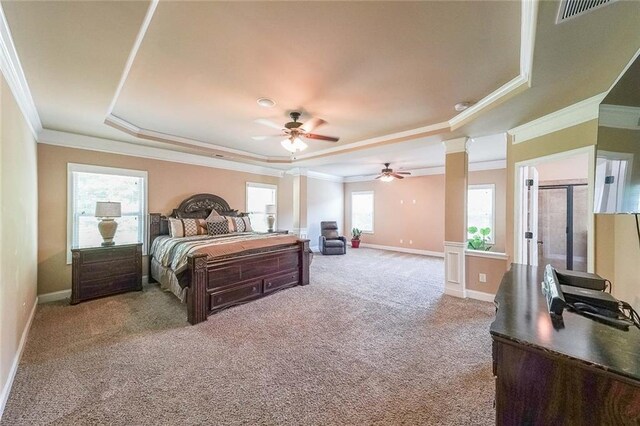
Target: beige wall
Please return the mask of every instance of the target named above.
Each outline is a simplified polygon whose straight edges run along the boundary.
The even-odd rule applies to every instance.
[[[508,269],[508,263],[506,259],[500,259],[474,256],[467,254],[465,257],[466,290],[478,291],[491,294],[495,294],[498,288],[504,274]],[[480,282],[479,277],[480,272],[486,275],[486,282]]]
[[[66,216],[67,200],[67,163],[79,163],[148,171],[148,212],[169,213],[184,199],[191,195],[204,192],[216,194],[228,201],[231,207],[242,211],[246,209],[246,182],[278,184],[280,178],[171,162],[39,144],[38,149],[38,189],[40,195],[38,213],[39,232],[38,261],[38,293],[42,294],[69,289],[71,284],[71,266],[66,264],[67,236]]]
[[[588,179],[589,175],[589,157],[587,153],[578,155],[563,159],[543,163],[535,166],[536,168],[540,182],[549,181],[576,180],[577,179]]]
[[[11,368],[16,358],[21,338],[28,324],[29,317],[36,302],[37,274],[37,235],[38,225],[37,218],[38,199],[36,156],[36,144],[22,115],[4,79],[2,77],[0,104],[0,195],[1,202],[0,219],[0,416],[4,399],[7,395],[3,392],[8,381]]]
[[[492,170],[468,172],[468,185],[481,184],[495,184],[495,229],[493,230],[495,234],[495,243],[491,251],[496,252],[504,252],[506,248],[505,244],[506,232],[506,169],[497,169]]]
[[[278,191],[278,214],[276,220],[276,225],[278,229],[292,230],[294,227],[294,208],[293,204],[294,200],[294,176],[286,174],[279,180]]]
[[[467,232],[465,228],[466,220],[466,202],[467,180],[467,171],[468,155],[466,151],[457,153],[447,154],[445,161],[445,216],[446,214],[444,240],[452,242],[464,242],[467,238]]]
[[[345,236],[343,223],[344,213],[344,183],[308,178],[307,181],[307,234],[312,247],[317,246],[320,233],[320,221],[337,221],[340,234]]]

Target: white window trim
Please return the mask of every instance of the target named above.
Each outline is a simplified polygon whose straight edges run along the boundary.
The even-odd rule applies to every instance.
[[[486,241],[491,244],[495,244],[495,238],[496,230],[495,226],[496,220],[496,184],[469,184],[467,190],[468,191],[474,189],[492,189],[492,214],[491,237]],[[467,211],[467,220],[468,218],[468,209]],[[467,239],[469,234],[467,231]],[[467,222],[467,228],[469,226]]]
[[[371,230],[361,230],[363,234],[375,234],[375,191],[371,190],[366,191],[351,191],[351,219],[350,217],[351,225],[353,229],[353,196],[356,195],[368,195],[368,194],[372,195],[373,200],[372,213],[372,219]]]
[[[100,166],[85,164],[71,163],[67,163],[67,252],[66,261],[67,265],[72,264],[71,250],[73,235],[73,178],[72,174],[75,172],[94,173],[136,177],[143,178],[143,208],[142,215],[144,219],[143,228],[143,255],[147,255],[147,246],[149,221],[148,216],[148,175],[147,171]]]
[[[249,191],[249,187],[263,188],[270,189],[274,190],[274,203],[276,206],[276,212],[278,211],[278,186],[274,184],[251,182],[247,181],[245,187],[245,213],[250,214],[248,205]],[[277,212],[275,215],[274,230],[277,229],[278,220],[278,216]],[[259,212],[265,214],[267,213],[261,212]]]

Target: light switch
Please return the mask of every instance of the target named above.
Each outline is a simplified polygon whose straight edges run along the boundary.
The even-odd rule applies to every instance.
[[[403,239],[400,239],[400,244],[403,244]]]
[[[409,240],[409,244],[412,245],[412,240]]]

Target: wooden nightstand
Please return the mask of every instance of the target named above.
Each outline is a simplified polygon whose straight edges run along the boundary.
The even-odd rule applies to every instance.
[[[109,295],[136,290],[142,290],[142,243],[92,247],[72,248],[72,284],[71,305],[87,300]]]

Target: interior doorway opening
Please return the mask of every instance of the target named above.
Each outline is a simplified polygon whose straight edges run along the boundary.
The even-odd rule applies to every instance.
[[[593,171],[593,149],[589,148],[555,156],[545,157],[518,164],[516,168],[516,181],[519,205],[519,214],[516,223],[516,262],[534,266],[550,264],[556,268],[580,271],[591,271],[593,266]]]

